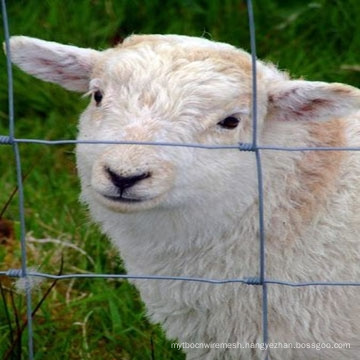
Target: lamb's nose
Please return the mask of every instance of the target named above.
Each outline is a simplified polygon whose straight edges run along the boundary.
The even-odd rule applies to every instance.
[[[145,172],[140,174],[128,176],[122,176],[118,174],[109,168],[106,168],[106,171],[109,176],[112,183],[119,189],[121,193],[127,188],[129,188],[133,186],[137,183],[142,180],[150,177],[151,176],[149,172]]]

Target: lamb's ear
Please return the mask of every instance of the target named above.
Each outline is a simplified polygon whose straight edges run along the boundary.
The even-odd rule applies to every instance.
[[[345,116],[357,110],[360,110],[360,90],[351,86],[337,83],[314,82],[298,80],[289,80],[271,83],[268,93],[268,118],[276,120],[281,120],[290,121],[294,120],[305,121],[323,120],[331,118]]]
[[[69,90],[83,92],[88,90],[90,74],[93,66],[100,54],[99,52],[91,49],[86,49],[68,45],[65,45],[24,36],[13,36],[10,40],[10,44],[11,60],[23,70],[28,73],[36,77],[45,81],[56,83]]]

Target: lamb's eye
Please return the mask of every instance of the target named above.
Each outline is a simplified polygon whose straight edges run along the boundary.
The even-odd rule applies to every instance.
[[[226,118],[218,123],[218,125],[225,129],[230,129],[228,130],[234,129],[237,127],[240,121],[236,117],[232,116],[230,116]]]
[[[96,103],[96,106],[100,106],[103,96],[102,92],[99,90],[98,90],[94,92],[94,99]]]

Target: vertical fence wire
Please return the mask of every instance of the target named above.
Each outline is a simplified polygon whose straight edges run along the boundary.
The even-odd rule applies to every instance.
[[[252,140],[252,146],[255,151],[257,173],[258,195],[259,236],[260,245],[259,250],[259,283],[262,287],[262,329],[263,343],[268,344],[268,306],[267,285],[265,281],[266,272],[265,241],[264,210],[263,181],[261,158],[260,150],[257,145],[257,130],[258,126],[257,115],[257,74],[256,59],[257,61],[256,48],[255,23],[254,18],[252,0],[247,0],[248,21],[249,25],[252,68],[252,123],[253,127]],[[266,350],[264,360],[268,360],[268,354]]]
[[[6,57],[6,63],[8,83],[8,101],[9,123],[9,139],[13,149],[16,167],[16,177],[18,189],[19,214],[20,230],[21,254],[21,277],[25,279],[26,308],[27,318],[28,342],[28,346],[29,360],[33,360],[34,353],[33,348],[33,337],[32,314],[32,304],[30,283],[27,272],[26,232],[25,217],[24,204],[24,197],[22,173],[20,152],[18,143],[14,141],[15,135],[14,99],[13,94],[13,79],[11,62],[10,35],[6,4],[5,0],[1,0],[5,41]]]
[[[257,145],[257,72],[256,61],[257,57],[256,52],[256,46],[255,27],[254,16],[253,11],[252,0],[247,0],[247,7],[249,28],[250,38],[251,60],[252,66],[252,124],[253,128],[252,139],[252,144],[255,149]]]

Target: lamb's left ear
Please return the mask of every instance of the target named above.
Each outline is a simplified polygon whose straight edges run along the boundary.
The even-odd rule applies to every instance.
[[[291,121],[293,120],[302,121],[311,121],[324,120],[332,118],[345,116],[360,109],[360,90],[351,86],[337,83],[314,82],[298,80],[286,80],[273,83],[269,85],[268,94],[268,119]]]
[[[83,92],[88,90],[90,74],[94,64],[99,57],[100,53],[96,50],[75,47],[24,36],[12,36],[10,42],[11,60],[23,70],[28,73],[36,77],[45,81],[56,83],[69,90]]]

